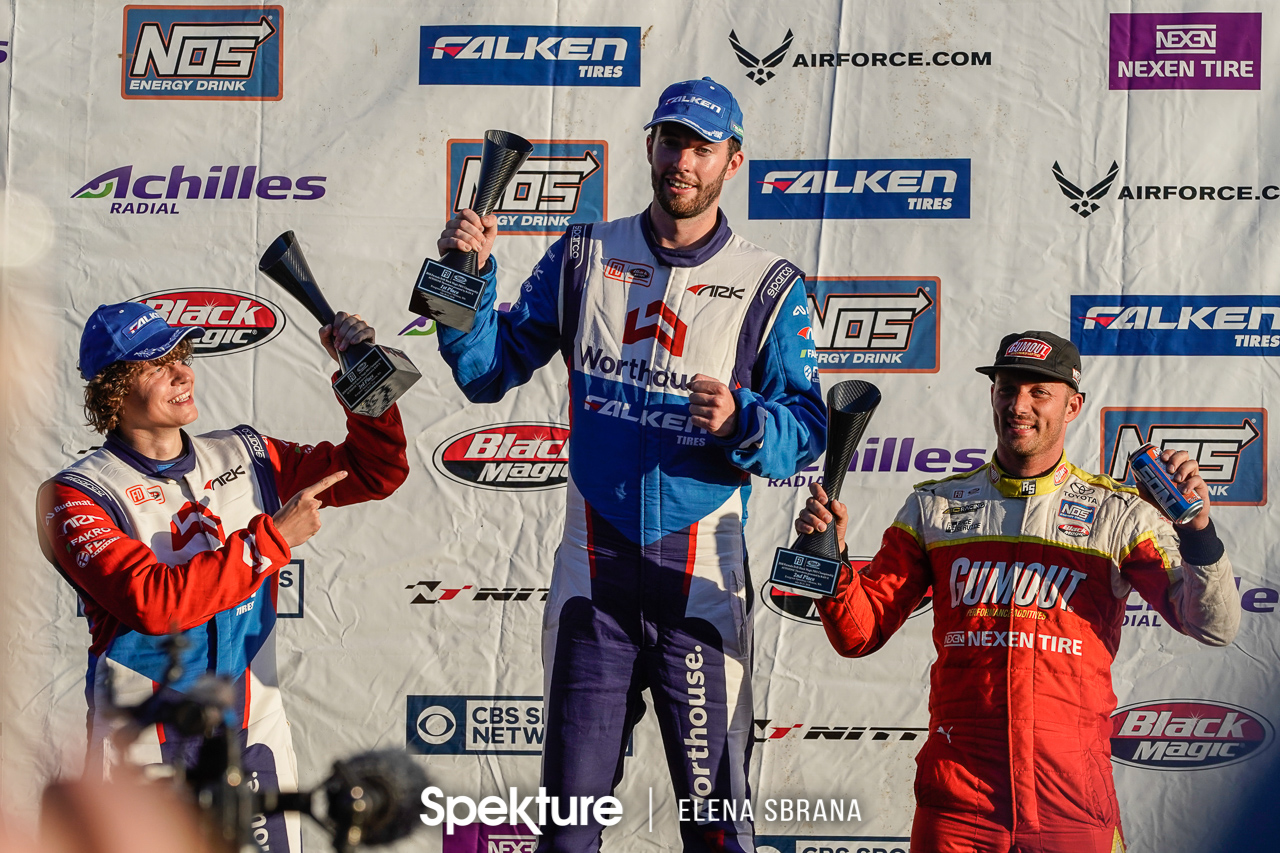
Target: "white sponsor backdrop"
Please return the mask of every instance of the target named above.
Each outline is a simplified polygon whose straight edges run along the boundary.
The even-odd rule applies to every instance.
[[[256,270],[256,259],[274,235],[293,228],[334,307],[360,312],[424,371],[402,404],[413,474],[390,501],[325,513],[323,531],[296,554],[306,563],[304,616],[277,626],[281,678],[306,785],[321,779],[332,759],[364,748],[407,744],[409,697],[538,696],[540,613],[563,513],[563,490],[499,491],[464,486],[434,467],[435,451],[447,438],[488,424],[568,422],[564,366],[554,363],[498,405],[470,406],[453,385],[430,334],[404,334],[410,286],[446,215],[448,143],[500,127],[536,140],[605,141],[608,171],[590,178],[612,217],[638,212],[650,197],[642,127],[666,83],[709,74],[734,90],[744,107],[748,160],[968,160],[967,217],[749,219],[749,204],[799,197],[744,170],[727,185],[721,202],[735,230],[823,277],[935,278],[936,352],[916,333],[912,351],[932,371],[864,373],[885,395],[868,435],[905,462],[849,474],[844,491],[856,517],[851,550],[869,555],[912,484],[961,449],[993,449],[986,380],[972,371],[1010,330],[1072,328],[1072,295],[1199,297],[1232,296],[1232,305],[1263,306],[1278,294],[1277,205],[1254,198],[1280,177],[1276,151],[1279,14],[1263,2],[833,2],[718,4],[589,2],[379,3],[294,0],[283,4],[283,95],[276,101],[129,99],[121,95],[125,4],[100,0],[9,0],[0,11],[5,213],[3,287],[4,373],[21,380],[4,411],[4,568],[0,794],[5,809],[30,819],[41,783],[82,763],[86,635],[71,592],[38,554],[30,509],[37,484],[100,441],[80,422],[79,329],[96,305],[165,290],[215,288],[265,297],[285,310],[288,326],[264,346],[201,360],[196,368],[203,429],[251,423],[268,434],[310,442],[341,437],[342,421],[308,314]],[[907,836],[913,809],[914,756],[926,727],[931,615],[919,614],[876,656],[852,662],[834,655],[820,628],[766,606],[756,597],[755,798],[857,798],[861,822],[758,821],[758,833],[789,838]],[[421,85],[420,27],[486,25],[637,28],[639,86]],[[1158,354],[1181,340],[1177,330],[1143,340],[1148,355],[1085,357],[1086,411],[1068,434],[1069,458],[1099,471],[1103,409],[1179,407],[1212,426],[1203,409],[1266,410],[1273,404],[1277,364],[1259,350],[1203,357]],[[1254,593],[1234,646],[1207,650],[1160,624],[1128,627],[1113,671],[1120,705],[1181,700],[1223,702],[1280,723],[1274,592]],[[1108,88],[1110,13],[1262,12],[1256,89],[1123,91]],[[1116,765],[1116,779],[1131,850],[1200,851],[1259,818],[1250,797],[1276,762],[1273,744],[1246,761],[1219,768],[1158,770]],[[1280,588],[1275,513],[1269,502],[1265,429],[1240,459],[1245,504],[1213,511],[1245,590]],[[677,844],[675,813],[653,718],[641,722],[620,792],[627,815],[607,836],[617,850],[669,849]],[[423,756],[424,766],[446,792],[474,796],[537,786],[537,753]],[[759,594],[772,548],[785,541],[804,488],[756,481],[747,533]],[[553,235],[502,237],[499,301],[510,301]],[[287,178],[245,198],[213,198],[210,175],[230,181],[231,168]],[[1088,191],[1116,161],[1119,172],[1087,219],[1074,212],[1050,169]],[[745,50],[762,59],[792,40],[767,81],[757,86],[729,43],[732,30]],[[203,181],[203,194],[181,184],[172,199],[143,199],[138,188],[163,195],[175,166]],[[1230,199],[1178,199],[1179,186],[1252,187]],[[1219,20],[1213,58],[1239,59],[1230,35],[1251,24]],[[869,728],[858,737],[805,737],[817,727]],[[836,171],[827,188],[849,185],[854,172],[836,165],[794,168]],[[1128,198],[1147,185],[1174,186],[1173,198]],[[429,830],[403,847],[439,849],[440,833]],[[129,165],[103,198],[96,178]],[[491,83],[518,83],[520,69],[492,70]],[[479,596],[483,588],[536,590],[531,595]]]

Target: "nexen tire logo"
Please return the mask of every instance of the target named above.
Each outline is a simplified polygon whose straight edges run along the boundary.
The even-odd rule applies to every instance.
[[[882,372],[938,372],[940,365],[940,280],[935,277],[815,277],[806,281],[813,346],[821,372],[841,373]]]
[[[450,479],[474,487],[498,490],[530,491],[552,488],[566,484],[568,475],[568,448],[569,428],[555,424],[523,423],[485,426],[455,435],[438,446],[433,457],[434,467]]]
[[[205,334],[194,342],[194,356],[220,355],[251,349],[273,340],[286,326],[286,317],[281,308],[260,297],[233,291],[202,289],[160,291],[137,297],[133,300],[147,305],[156,310],[169,325],[177,327],[204,327]]]
[[[493,212],[498,218],[499,233],[507,234],[555,236],[563,234],[572,223],[607,220],[607,188],[608,144],[601,140],[532,140],[533,152],[512,179]],[[473,207],[479,177],[483,140],[449,140],[447,148],[448,174],[448,215],[453,216],[465,208]]]
[[[1102,470],[1115,481],[1133,483],[1128,459],[1130,454],[1148,440],[1161,449],[1185,450],[1200,466],[1200,474],[1208,486],[1212,502],[1217,505],[1258,506],[1267,502],[1266,410],[1259,408],[1228,409],[1224,408],[1104,408],[1102,412]]]
[[[853,219],[970,218],[970,159],[885,159],[878,160],[752,160],[750,164],[749,219]]]
[[[121,95],[127,99],[205,100],[278,100],[282,98],[283,14],[282,6],[126,6],[124,12]]]
[[[641,81],[640,27],[623,27],[484,26],[423,26],[420,31],[419,84],[426,85],[639,86]]]
[[[1257,713],[1241,707],[1214,701],[1181,699],[1136,704],[1117,709],[1112,715],[1111,747],[1113,760],[1123,765],[1156,770],[1197,770],[1234,764],[1252,757],[1270,745],[1274,732],[1270,722]]]
[[[1188,295],[1137,296],[1133,295],[1071,296],[1071,338],[1083,355],[1280,356],[1280,296],[1247,295],[1192,296]]]

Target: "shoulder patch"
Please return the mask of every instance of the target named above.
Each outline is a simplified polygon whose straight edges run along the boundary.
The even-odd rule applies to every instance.
[[[951,475],[947,477],[936,479],[923,481],[915,484],[912,488],[918,491],[925,491],[936,494],[938,490],[937,487],[943,484],[952,484],[959,480],[963,480],[974,477],[990,468],[991,463],[989,462],[972,471],[964,472]]]

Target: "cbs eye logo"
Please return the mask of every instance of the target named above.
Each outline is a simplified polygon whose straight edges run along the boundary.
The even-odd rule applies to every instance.
[[[425,708],[418,716],[416,723],[417,732],[424,742],[433,745],[440,745],[446,743],[453,735],[457,727],[455,718],[452,712],[441,706],[436,705]]]

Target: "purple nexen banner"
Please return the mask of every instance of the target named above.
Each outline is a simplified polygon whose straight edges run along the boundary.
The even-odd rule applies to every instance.
[[[1260,90],[1261,84],[1262,13],[1141,13],[1110,15],[1109,89],[1116,90],[1190,89],[1195,90]]]

